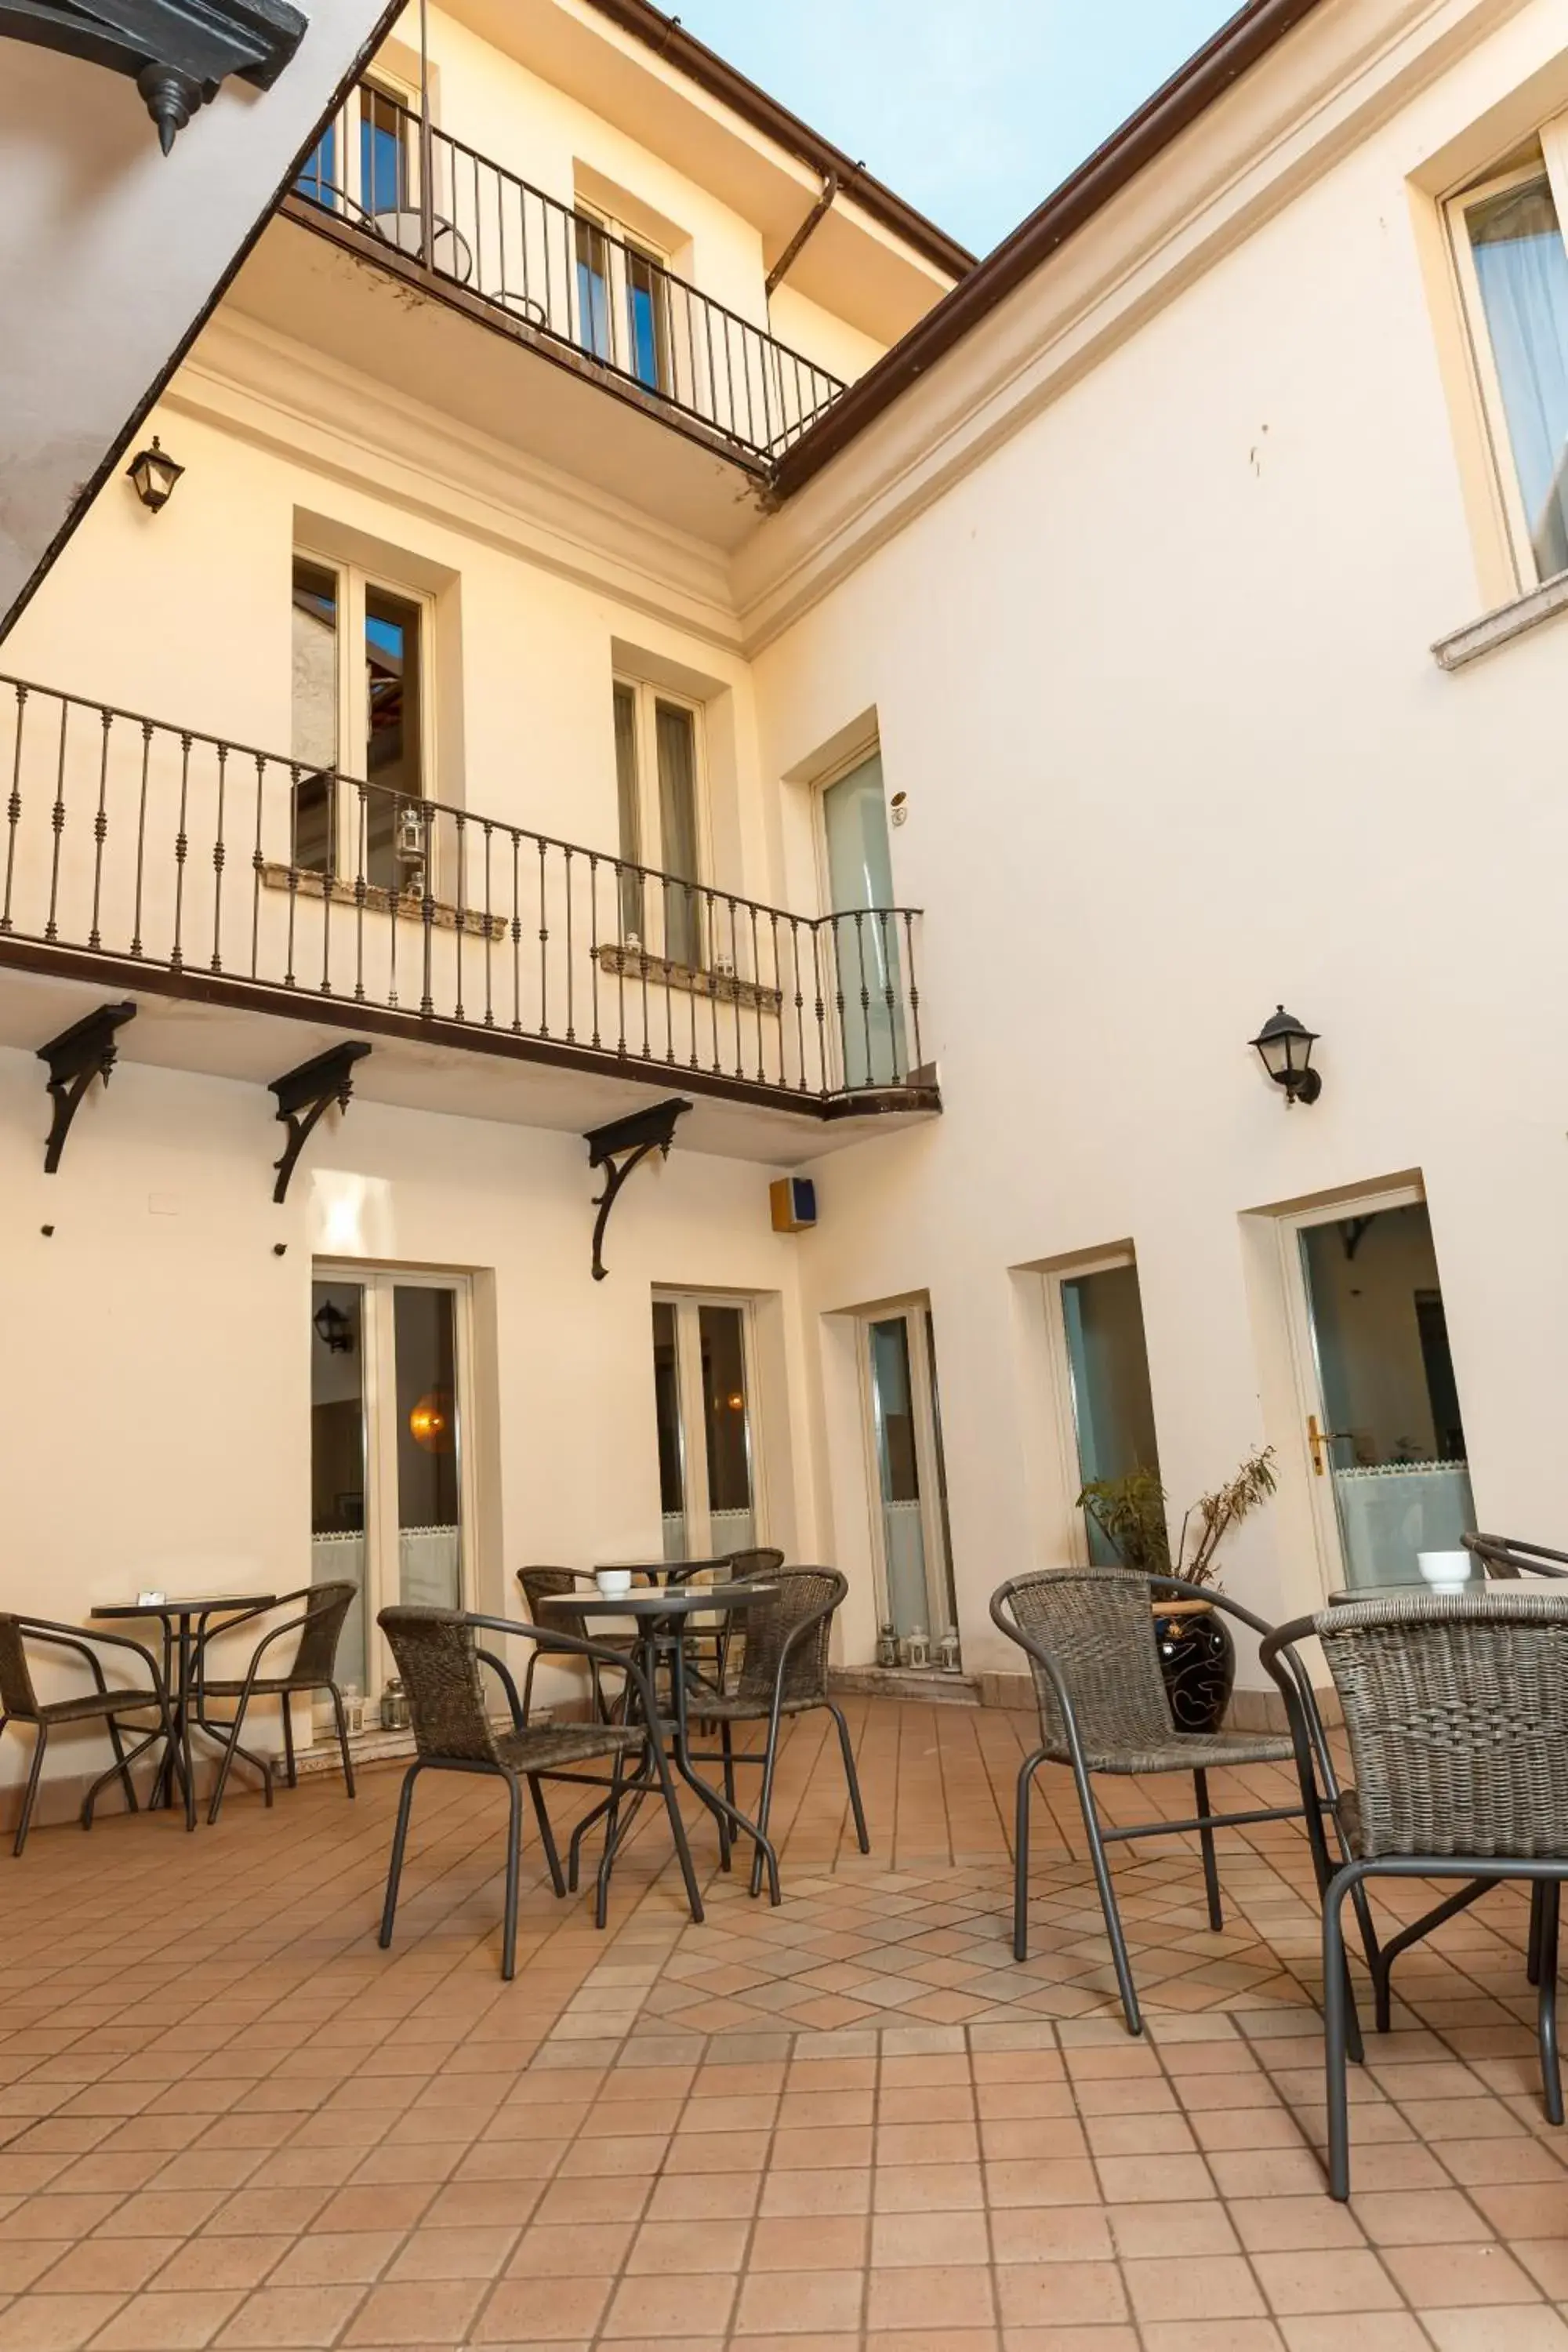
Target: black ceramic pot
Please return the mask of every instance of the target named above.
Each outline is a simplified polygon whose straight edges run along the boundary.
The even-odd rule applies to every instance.
[[[1173,1724],[1183,1732],[1206,1734],[1220,1730],[1235,1680],[1235,1651],[1223,1612],[1213,1610],[1163,1612],[1155,1604],[1156,1643]]]

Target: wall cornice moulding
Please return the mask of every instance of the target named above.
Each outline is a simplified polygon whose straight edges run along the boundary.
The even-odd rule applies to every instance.
[[[165,404],[368,497],[484,542],[734,655],[741,641],[725,560],[718,552],[632,514],[598,490],[537,464],[254,320],[230,311],[214,320],[164,395]]]
[[[783,507],[731,560],[746,653],[755,656],[1001,445],[1063,394],[1460,58],[1512,17],[1534,7],[1568,35],[1568,0],[1330,0],[1098,215]]]

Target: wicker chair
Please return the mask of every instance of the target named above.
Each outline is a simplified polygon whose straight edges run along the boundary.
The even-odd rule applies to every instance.
[[[700,1709],[702,1690],[709,1679],[697,1662],[711,1667],[711,1686],[723,1690],[732,1645],[737,1637],[744,1638],[744,1622],[725,1611],[702,1628],[689,1628],[685,1646],[689,1673],[698,1687],[693,1698]],[[758,1547],[733,1551],[710,1561],[676,1564],[668,1580],[685,1583],[700,1575],[727,1578],[735,1580],[766,1580],[784,1567],[784,1550],[771,1547]]]
[[[614,1767],[605,1852],[598,1880],[595,1924],[603,1928],[607,1912],[608,1872],[615,1843],[616,1805],[627,1753],[640,1749],[659,1780],[695,1916],[701,1916],[694,1871],[661,1743],[644,1728],[655,1717],[651,1694],[637,1662],[594,1643],[508,1620],[426,1608],[394,1607],[381,1611],[378,1621],[390,1643],[408,1697],[417,1756],[403,1780],[379,1939],[384,1949],[391,1941],[415,1786],[422,1771],[434,1769],[495,1776],[506,1781],[510,1799],[502,1962],[504,1979],[515,1974],[519,1863],[521,1837],[521,1783],[527,1781],[552,1885],[558,1896],[567,1892],[541,1784],[546,1779],[583,1782],[593,1778],[571,1768],[605,1758]],[[486,1633],[541,1641],[595,1664],[617,1666],[628,1675],[643,1720],[532,1728],[510,1671],[494,1650],[479,1648],[478,1636]],[[498,1733],[489,1717],[480,1666],[496,1674],[510,1704],[512,1729]]]
[[[549,1630],[540,1630],[525,1672],[521,1700],[524,1721],[529,1720],[535,1669],[542,1657],[578,1654],[578,1645],[587,1642],[594,1650],[615,1653],[617,1666],[635,1645],[632,1635],[590,1632],[588,1622],[580,1612],[551,1612]],[[542,1601],[569,1594],[582,1585],[590,1595],[595,1591],[591,1574],[554,1566],[526,1566],[516,1572],[528,1622],[540,1625]],[[605,1660],[590,1660],[590,1673],[597,1712],[604,1722],[613,1719],[601,1678]]]
[[[1261,1656],[1286,1694],[1304,1789],[1311,1769],[1311,1734],[1301,1706],[1293,1644],[1314,1636],[1321,1642],[1341,1702],[1354,1769],[1354,1785],[1337,1794],[1335,1813],[1349,1859],[1328,1877],[1322,1898],[1330,2193],[1342,2201],[1350,2196],[1346,2055],[1356,2021],[1342,1930],[1342,1902],[1375,1875],[1458,1878],[1468,1883],[1388,1942],[1372,1963],[1381,2027],[1389,2021],[1389,1974],[1397,1957],[1504,1878],[1529,1881],[1539,1894],[1538,2038],[1546,2116],[1554,2125],[1564,2121],[1555,2022],[1560,1887],[1568,1871],[1568,1592],[1515,1588],[1452,1594],[1428,1592],[1340,1605],[1281,1628],[1264,1643]]]
[[[836,1723],[859,1850],[868,1853],[869,1842],[851,1740],[844,1715],[828,1692],[827,1673],[832,1619],[848,1591],[847,1579],[832,1569],[798,1566],[769,1571],[773,1594],[749,1608],[741,1670],[734,1691],[702,1692],[692,1706],[701,1721],[718,1724],[721,1744],[720,1754],[694,1756],[692,1761],[722,1762],[727,1801],[735,1805],[734,1767],[739,1763],[760,1764],[763,1773],[756,1819],[758,1829],[766,1836],[784,1717],[820,1709],[829,1711]],[[736,1723],[765,1723],[766,1741],[760,1750],[735,1752],[731,1729]],[[760,1889],[764,1857],[759,1847],[753,1861],[752,1892]],[[731,1565],[748,1555],[731,1555]]]
[[[1462,1545],[1477,1559],[1486,1578],[1500,1581],[1514,1581],[1528,1574],[1546,1578],[1568,1578],[1568,1554],[1521,1539],[1468,1532],[1461,1537]]]
[[[10,1723],[31,1725],[35,1732],[34,1754],[13,1847],[14,1855],[20,1857],[27,1838],[51,1728],[66,1725],[98,1724],[106,1731],[116,1762],[91,1783],[81,1803],[82,1828],[90,1828],[97,1794],[110,1780],[121,1780],[131,1812],[139,1809],[130,1767],[159,1738],[175,1752],[166,1691],[159,1667],[149,1651],[132,1639],[17,1614],[0,1614],[0,1737]],[[33,1682],[27,1651],[34,1646],[73,1652],[87,1662],[92,1676],[92,1689],[60,1700],[40,1701]],[[100,1646],[132,1654],[147,1669],[150,1687],[109,1688],[98,1651]],[[121,1718],[155,1710],[158,1721],[127,1754]]]
[[[293,1695],[326,1690],[331,1696],[347,1797],[356,1794],[342,1697],[335,1679],[336,1657],[343,1624],[360,1590],[352,1580],[310,1584],[225,1622],[201,1639],[194,1665],[195,1719],[225,1748],[209,1806],[208,1824],[216,1823],[234,1759],[239,1754],[260,1776],[268,1806],[274,1801],[271,1761],[241,1747],[239,1734],[252,1699],[273,1696],[279,1700],[288,1785],[298,1786],[290,1704]],[[240,1625],[297,1603],[303,1603],[302,1612],[270,1630],[257,1645],[243,1677],[212,1677],[205,1669],[209,1643]],[[264,1658],[277,1642],[296,1632],[300,1638],[290,1664],[279,1672],[262,1672]],[[213,1698],[237,1702],[232,1718],[209,1721],[205,1708]]]
[[[1219,1931],[1223,1919],[1214,1830],[1300,1816],[1300,1804],[1215,1815],[1210,1808],[1206,1774],[1211,1768],[1291,1761],[1295,1752],[1289,1736],[1263,1734],[1192,1734],[1175,1728],[1159,1664],[1152,1603],[1156,1595],[1200,1598],[1262,1637],[1268,1625],[1214,1590],[1120,1568],[1049,1570],[1009,1580],[993,1595],[989,1610],[995,1624],[1029,1659],[1040,1716],[1040,1745],[1023,1761],[1016,1782],[1014,1956],[1026,1958],[1030,1800],[1035,1775],[1047,1760],[1072,1768],[1128,2030],[1140,2034],[1142,2017],[1105,1851],[1110,1842],[1195,1832],[1199,1835],[1210,1925]],[[1142,1776],[1173,1771],[1193,1774],[1195,1817],[1107,1829],[1100,1822],[1091,1786],[1091,1775]],[[1330,1771],[1325,1746],[1321,1769]]]

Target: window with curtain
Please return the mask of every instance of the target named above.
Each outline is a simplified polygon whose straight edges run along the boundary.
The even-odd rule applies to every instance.
[[[620,856],[627,866],[651,867],[662,881],[623,869],[620,888],[622,937],[690,970],[703,967],[705,931],[700,863],[699,709],[646,684],[616,679],[614,688],[614,722]]]
[[[1568,570],[1568,254],[1554,172],[1544,149],[1536,160],[1458,198],[1455,206],[1461,272],[1468,286],[1494,440],[1506,476],[1502,486],[1520,544],[1521,569],[1543,581]]]

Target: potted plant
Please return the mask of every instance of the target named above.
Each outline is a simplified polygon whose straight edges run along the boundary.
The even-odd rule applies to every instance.
[[[1169,1543],[1165,1493],[1155,1473],[1142,1466],[1115,1479],[1089,1481],[1077,1498],[1127,1569],[1218,1590],[1218,1552],[1226,1536],[1277,1490],[1274,1449],[1270,1444],[1246,1459],[1227,1482],[1197,1500],[1184,1514],[1174,1556]],[[1173,1722],[1183,1731],[1205,1733],[1218,1730],[1229,1702],[1235,1674],[1234,1649],[1224,1615],[1198,1598],[1156,1592],[1153,1598],[1156,1643]]]

